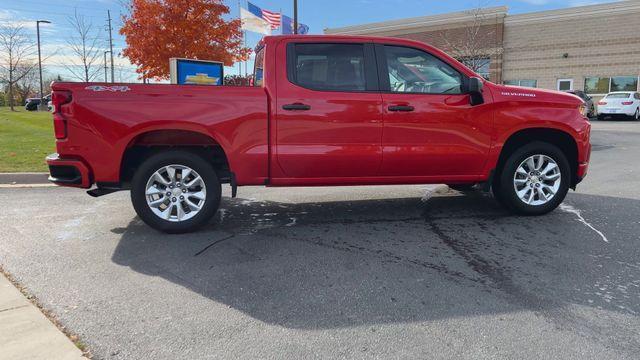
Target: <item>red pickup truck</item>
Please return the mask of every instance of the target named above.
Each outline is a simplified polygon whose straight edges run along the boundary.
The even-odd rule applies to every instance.
[[[569,188],[574,188],[586,175],[590,153],[590,125],[584,114],[584,103],[576,96],[553,91],[497,85],[487,81],[442,51],[423,43],[395,38],[335,36],[275,36],[264,38],[264,46],[256,53],[254,87],[222,87],[158,84],[54,83],[52,100],[57,153],[47,157],[51,181],[59,185],[93,189],[88,192],[94,196],[130,188],[132,203],[140,218],[154,228],[167,232],[186,232],[204,224],[216,213],[221,197],[221,184],[230,183],[234,197],[238,185],[285,186],[313,186],[446,183],[457,189],[476,184],[493,192],[497,201],[518,214],[535,215],[550,212],[562,202]]]

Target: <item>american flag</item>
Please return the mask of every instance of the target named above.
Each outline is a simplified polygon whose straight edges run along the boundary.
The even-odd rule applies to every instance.
[[[281,21],[281,14],[279,13],[273,12],[263,9],[261,9],[262,18],[269,24],[272,30],[278,29],[280,27]]]

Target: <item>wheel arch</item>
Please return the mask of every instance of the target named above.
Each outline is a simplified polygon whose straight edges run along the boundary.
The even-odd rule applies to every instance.
[[[120,169],[120,185],[126,189],[129,185],[136,168],[147,158],[152,155],[159,152],[174,149],[186,150],[200,156],[211,164],[217,172],[222,183],[231,181],[231,169],[228,157],[222,145],[214,137],[207,133],[192,129],[170,128],[165,128],[161,129],[149,129],[139,132],[128,141],[121,158]]]
[[[512,133],[504,142],[502,147],[495,167],[496,173],[500,173],[503,166],[508,157],[517,149],[531,142],[540,141],[546,142],[556,146],[565,154],[570,165],[572,177],[570,187],[575,188],[578,181],[577,175],[578,161],[578,145],[574,137],[566,131],[554,128],[525,128]],[[499,179],[499,176],[494,177]]]

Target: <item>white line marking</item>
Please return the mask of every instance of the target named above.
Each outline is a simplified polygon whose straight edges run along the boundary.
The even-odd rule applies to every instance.
[[[598,234],[602,239],[604,241],[608,243],[609,242],[606,236],[592,225],[588,222],[585,219],[581,214],[580,210],[577,209],[570,205],[566,204],[560,204],[559,208],[563,211],[571,213],[577,216],[578,220]]]

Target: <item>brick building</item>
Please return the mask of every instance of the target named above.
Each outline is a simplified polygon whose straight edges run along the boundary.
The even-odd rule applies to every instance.
[[[427,42],[442,49],[462,61],[493,82],[560,90],[583,90],[597,97],[610,91],[638,89],[640,70],[640,32],[632,25],[640,16],[640,1],[624,1],[620,2],[513,15],[508,15],[507,7],[497,7],[352,26],[324,30],[328,34],[345,34],[401,37]]]

